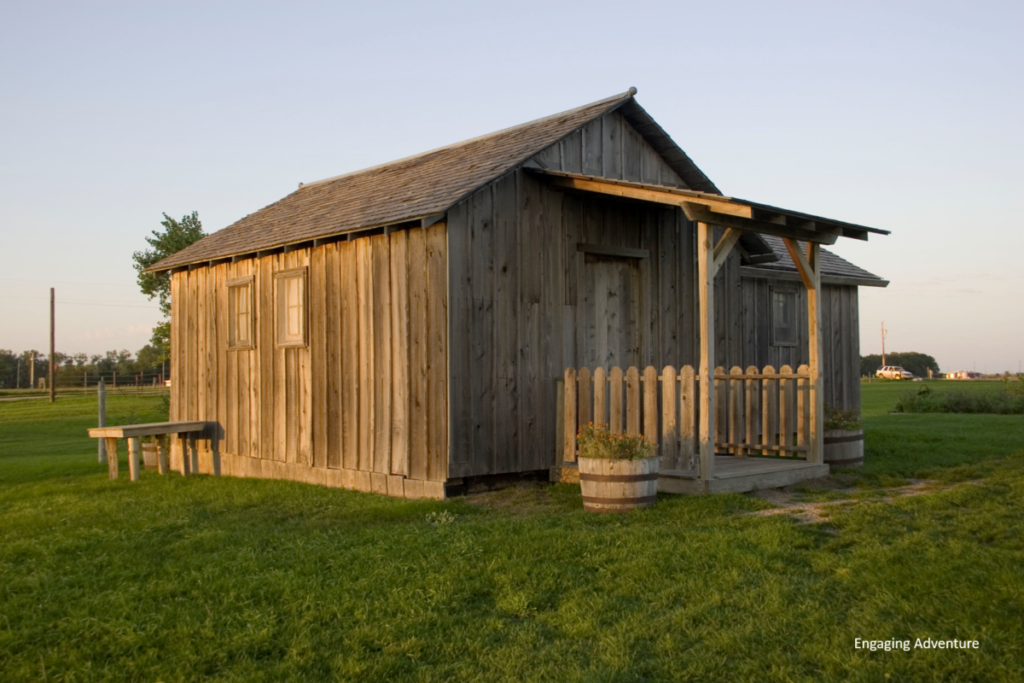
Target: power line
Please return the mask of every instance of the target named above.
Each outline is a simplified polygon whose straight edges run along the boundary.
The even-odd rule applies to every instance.
[[[101,302],[89,301],[58,301],[55,303],[73,305],[99,306],[114,307],[125,307],[146,308],[155,310],[159,310],[159,306],[137,304]],[[48,300],[34,297],[4,297],[7,299],[13,299],[39,301]]]
[[[70,284],[87,285],[110,286],[115,286],[122,287],[127,286],[127,283],[112,283],[89,281],[63,281],[41,280],[32,279],[10,278],[0,278],[0,281],[21,282],[46,283],[49,284]]]

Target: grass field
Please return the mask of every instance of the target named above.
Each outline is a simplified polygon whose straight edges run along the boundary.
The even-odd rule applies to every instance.
[[[618,517],[583,514],[577,486],[523,488],[446,502],[406,501],[288,482],[144,474],[140,482],[109,481],[84,430],[94,422],[94,399],[0,403],[0,680],[9,681],[359,680],[461,681],[808,680],[1023,680],[1024,672],[1024,418],[1012,416],[887,414],[903,385],[875,382],[863,388],[868,456],[863,470],[837,474],[850,491],[823,484],[797,494],[807,501],[854,497],[858,502],[823,507],[824,521],[806,525],[790,514],[760,515],[772,506],[756,496],[661,497],[656,508]],[[978,639],[979,650],[871,651],[854,647],[855,639]],[[111,397],[109,422],[162,420],[160,399]],[[935,480],[925,495],[898,497],[886,489],[923,476]]]

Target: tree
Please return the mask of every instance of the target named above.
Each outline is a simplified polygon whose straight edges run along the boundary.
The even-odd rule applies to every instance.
[[[164,212],[164,220],[160,224],[165,227],[163,231],[152,231],[152,237],[145,237],[146,241],[153,248],[142,251],[138,251],[133,254],[134,266],[138,273],[137,281],[143,293],[151,299],[158,297],[162,313],[166,316],[170,316],[170,275],[166,273],[145,273],[144,271],[161,260],[189,246],[206,235],[203,231],[197,212],[193,211],[192,215],[186,215],[179,221],[172,219]]]
[[[161,311],[165,317],[170,317],[170,273],[151,274],[143,271],[161,260],[189,246],[206,235],[196,211],[190,215],[183,216],[179,222],[164,214],[163,231],[152,231],[152,237],[145,238],[151,249],[134,253],[133,258],[138,275],[137,281],[143,293],[151,299],[158,297]],[[155,326],[151,336],[150,345],[160,352],[155,362],[160,363],[168,359],[170,346],[170,322],[166,319]]]

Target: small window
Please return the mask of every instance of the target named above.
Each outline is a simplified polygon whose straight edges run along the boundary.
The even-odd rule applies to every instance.
[[[275,294],[277,319],[277,347],[298,347],[306,345],[306,269],[296,269],[282,272],[275,274],[276,290]]]
[[[772,345],[783,347],[797,346],[797,294],[795,290],[787,289],[776,289],[772,288],[771,296]]]
[[[254,336],[254,292],[253,277],[248,277],[228,281],[229,335],[229,349],[255,349]]]

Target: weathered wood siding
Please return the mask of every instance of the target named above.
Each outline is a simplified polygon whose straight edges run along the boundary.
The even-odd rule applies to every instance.
[[[578,243],[648,251],[648,258],[627,259],[639,283],[635,314],[620,316],[639,326],[639,334],[617,334],[640,346],[634,358],[624,359],[623,365],[679,366],[697,363],[695,228],[678,209],[556,191],[527,171],[515,171],[476,192],[449,212],[451,437],[450,477],[459,477],[536,470],[554,466],[557,436],[556,384],[567,367],[596,366],[595,349],[610,348],[608,338],[623,331],[598,329],[607,312],[596,309],[609,299],[594,295],[595,277],[586,263],[601,260],[578,250]],[[547,168],[686,187],[676,174],[620,115],[612,114],[595,121],[539,154],[530,162]],[[716,282],[721,320],[717,344],[721,363],[739,363],[738,316],[741,309],[738,256],[734,256],[720,273]]]
[[[785,364],[795,367],[809,362],[807,340],[806,293],[801,282],[785,279],[751,277],[743,276],[742,281],[742,315],[737,316],[741,326],[742,350],[741,366],[754,365],[760,367],[771,365],[777,368]],[[823,342],[822,371],[826,403],[846,409],[860,409],[860,383],[858,290],[856,286],[823,284],[820,310]],[[773,287],[795,291],[797,295],[797,307],[798,333],[796,346],[773,346],[771,335],[771,304],[770,293]]]
[[[595,120],[539,153],[531,161],[544,168],[625,180],[685,188],[686,184],[668,164],[620,114],[613,112]]]
[[[173,364],[171,420],[205,420],[209,425],[199,441],[200,472],[301,480],[409,497],[442,497],[448,469],[447,378],[447,231],[444,222],[426,229],[403,230],[179,273],[172,277],[172,351]],[[274,273],[295,268],[307,268],[307,346],[277,349],[275,337]],[[228,351],[227,280],[252,275],[255,289],[255,349]]]

